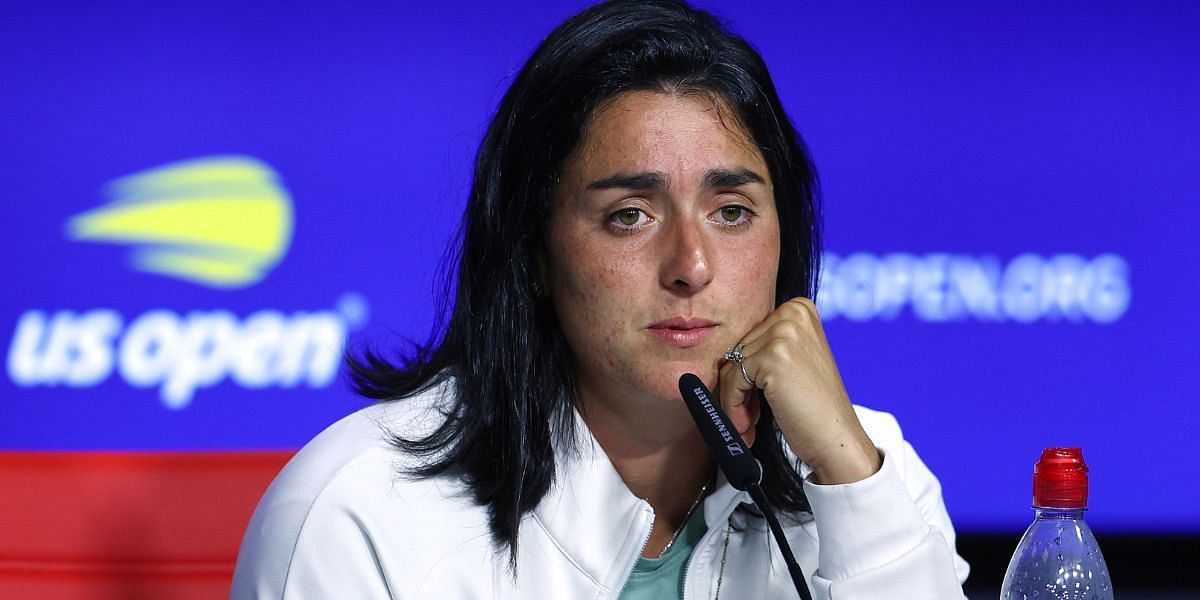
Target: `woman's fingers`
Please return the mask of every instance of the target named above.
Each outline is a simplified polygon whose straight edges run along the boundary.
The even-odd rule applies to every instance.
[[[743,376],[738,364],[734,361],[728,359],[719,371],[719,383],[718,392],[722,407],[748,446],[752,446],[754,440],[755,426],[760,415],[759,396],[757,388],[749,384]]]
[[[841,387],[835,366],[830,369],[822,368],[826,362],[832,363],[815,308],[810,300],[799,298],[785,303],[741,338],[737,348],[742,354],[741,360],[725,360],[719,371],[719,393],[722,405],[738,430],[744,434],[753,430],[761,413],[759,401],[769,401],[786,433],[790,430],[799,433],[798,446],[809,446],[813,426],[823,430],[823,418],[839,403],[849,403],[828,387]],[[808,427],[797,427],[794,423],[801,423]]]

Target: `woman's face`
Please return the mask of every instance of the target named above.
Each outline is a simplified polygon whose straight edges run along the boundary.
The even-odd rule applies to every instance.
[[[683,372],[695,372],[714,390],[722,354],[773,310],[781,233],[765,160],[724,103],[705,97],[639,91],[624,93],[604,104],[593,114],[581,142],[567,162],[555,195],[555,204],[549,228],[543,275],[575,362],[581,401],[679,402],[677,380]]]

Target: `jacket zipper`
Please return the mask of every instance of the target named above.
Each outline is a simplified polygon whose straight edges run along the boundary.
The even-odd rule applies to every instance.
[[[642,514],[648,516],[649,522],[645,529],[641,544],[629,563],[625,571],[625,575],[619,587],[615,588],[612,597],[614,600],[619,598],[621,592],[631,576],[638,559],[643,553],[647,546],[652,533],[655,516],[652,508],[643,500]]]
[[[703,549],[711,540],[720,535],[720,531],[724,530],[727,525],[728,520],[739,503],[735,501],[730,508],[723,512],[723,519],[719,522],[726,525],[715,529],[709,529],[699,541],[691,554],[685,564],[683,572],[683,577],[684,585],[682,597],[686,600],[692,595],[688,593],[692,586],[693,588],[689,575],[692,564],[695,559],[698,552]]]

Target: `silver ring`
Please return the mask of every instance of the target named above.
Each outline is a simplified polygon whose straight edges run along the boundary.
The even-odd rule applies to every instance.
[[[744,365],[745,356],[742,351],[744,344],[739,344],[732,349],[725,352],[724,356],[725,360],[737,363],[746,382],[751,386],[756,387],[755,381],[749,377],[749,376]]]

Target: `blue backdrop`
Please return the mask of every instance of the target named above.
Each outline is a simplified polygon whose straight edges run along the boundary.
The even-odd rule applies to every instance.
[[[337,357],[344,340],[424,340],[433,328],[440,261],[463,207],[473,153],[494,105],[536,42],[582,3],[445,1],[428,8],[392,3],[243,3],[223,1],[111,6],[9,3],[0,23],[0,189],[5,285],[0,310],[6,369],[0,380],[0,447],[33,449],[296,448],[335,419],[363,405],[337,379]],[[829,337],[854,401],[896,413],[914,445],[941,479],[952,516],[962,530],[1012,530],[1029,521],[1030,473],[1041,447],[1079,444],[1092,468],[1092,525],[1099,531],[1200,531],[1196,476],[1195,350],[1200,171],[1200,4],[1189,2],[959,3],[771,3],[706,2],[763,52],[793,119],[810,144],[823,180],[828,255],[821,299]]]

